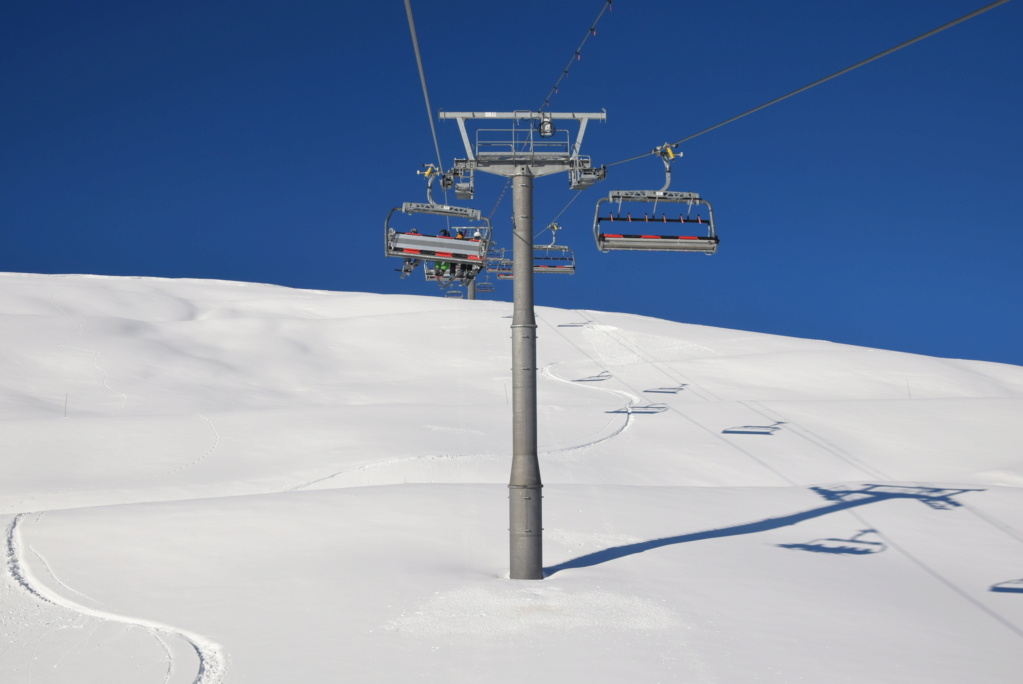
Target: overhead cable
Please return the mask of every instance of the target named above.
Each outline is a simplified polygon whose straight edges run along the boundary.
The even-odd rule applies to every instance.
[[[549,223],[556,223],[558,219],[571,205],[582,193],[585,189],[582,189],[575,192],[572,197],[568,202]]]
[[[560,83],[568,74],[570,67],[577,61],[581,60],[581,51],[587,40],[592,36],[596,36],[596,26],[605,11],[611,8],[612,0],[605,0],[604,4],[597,16],[591,25],[579,46],[575,51],[566,66],[562,71],[551,90],[548,94],[539,110],[542,111],[548,107],[550,103],[550,99],[557,93]]]
[[[443,176],[443,163],[439,149],[439,145],[432,113],[423,64],[411,7],[411,0],[404,0],[414,50],[423,91],[432,136],[438,161],[438,170]]]
[[[805,86],[696,133],[670,144],[675,146],[688,141],[794,96],[814,87],[895,52],[901,49],[975,17],[1011,0],[998,0],[977,10],[882,52]],[[605,165],[612,166],[636,160],[654,154],[656,150]]]
[[[509,177],[500,195],[488,216],[488,219],[492,219],[494,215],[499,207],[508,189],[512,183],[512,179],[513,178]]]

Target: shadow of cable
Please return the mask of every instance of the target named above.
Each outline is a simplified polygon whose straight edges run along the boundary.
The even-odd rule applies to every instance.
[[[935,509],[947,509],[960,506],[952,497],[968,492],[985,490],[973,489],[956,489],[925,487],[912,487],[870,484],[856,489],[848,487],[811,487],[810,489],[827,500],[835,502],[831,505],[787,515],[734,526],[697,532],[613,547],[588,554],[545,568],[545,576],[551,576],[563,570],[585,568],[667,546],[710,539],[758,533],[793,525],[803,521],[861,506],[893,499],[915,499]]]

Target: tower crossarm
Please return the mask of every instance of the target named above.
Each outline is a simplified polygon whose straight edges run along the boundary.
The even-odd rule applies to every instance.
[[[452,119],[457,122],[462,140],[465,147],[467,160],[476,161],[479,152],[471,142],[466,126],[466,121],[471,120],[480,122],[499,121],[515,121],[534,120],[539,122],[550,121],[580,121],[580,127],[574,144],[556,156],[577,159],[587,125],[590,120],[606,121],[606,112],[592,113],[552,112],[543,112],[523,110],[511,112],[452,112],[442,111],[438,114],[440,119]]]

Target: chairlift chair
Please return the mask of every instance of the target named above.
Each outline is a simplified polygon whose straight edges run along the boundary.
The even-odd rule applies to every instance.
[[[493,282],[489,280],[489,275],[486,275],[483,280],[479,281],[477,276],[478,283],[476,281],[476,291],[479,293],[491,293],[495,291],[495,286]]]
[[[406,259],[406,265],[411,260],[429,260],[458,264],[485,265],[491,239],[491,225],[489,219],[482,216],[478,209],[438,204],[432,199],[432,184],[436,174],[431,164],[424,173],[428,178],[426,203],[406,202],[390,211],[385,221],[385,256]],[[408,215],[428,215],[444,217],[447,221],[433,234],[421,233],[417,227],[411,227],[403,232],[392,225],[392,218],[399,212]],[[453,219],[460,224],[470,224],[452,228],[448,226]]]
[[[439,232],[435,235],[421,233],[414,227],[405,232],[397,230],[391,225],[391,217],[399,208],[392,209],[385,224],[385,256],[412,259],[428,259],[448,262],[479,265],[485,263],[490,241],[490,224],[488,219],[480,216],[479,210],[458,207],[417,203],[404,203],[400,210],[404,214],[433,214],[470,221],[483,222],[482,227],[478,225],[441,230],[448,233],[462,231],[465,237],[460,238]]]
[[[535,245],[534,250],[534,273],[561,274],[566,274],[570,275],[575,273],[575,259],[573,251],[569,247],[558,245]]]
[[[513,263],[512,259],[506,256],[508,250],[504,247],[492,249],[486,261],[486,271],[495,275],[498,280],[508,280],[513,278]]]
[[[557,251],[551,250],[540,253],[534,252],[534,263],[533,270],[535,274],[549,274],[553,273],[568,274],[574,274],[575,270],[574,254],[565,247],[565,251]],[[487,271],[495,274],[499,280],[512,280],[514,276],[514,263],[512,259],[503,258],[489,261]]]
[[[613,191],[606,197],[598,200],[594,218],[594,234],[598,249],[603,252],[616,251],[661,251],[694,252],[710,255],[715,253],[719,242],[714,224],[712,205],[694,192],[669,191],[670,179],[670,164],[677,156],[671,150],[673,146],[666,144],[653,151],[661,156],[665,167],[665,185],[659,190]],[[657,216],[658,204],[687,205],[684,215],[680,208],[677,217],[667,215],[664,210]],[[672,230],[677,225],[680,229],[686,224],[696,224],[703,235],[680,234],[682,230]],[[634,211],[622,211],[625,203],[632,205],[652,205],[648,210],[638,208]],[[618,207],[601,216],[601,205],[607,201]],[[705,206],[706,216],[702,213]]]
[[[575,258],[574,253],[569,247],[556,244],[556,232],[562,228],[557,224],[553,222],[548,228],[553,232],[550,244],[534,245],[534,273],[544,273],[575,274]]]
[[[555,223],[547,227],[553,232],[550,244],[534,245],[533,254],[533,270],[535,274],[574,274],[576,262],[573,250],[564,245],[556,244],[556,232],[562,228]],[[487,262],[487,271],[495,274],[499,280],[513,280],[513,259],[507,257],[507,248],[494,248]]]
[[[492,265],[488,267],[488,271],[495,273],[498,280],[509,280],[513,279],[513,261],[510,259],[501,259],[491,263]]]

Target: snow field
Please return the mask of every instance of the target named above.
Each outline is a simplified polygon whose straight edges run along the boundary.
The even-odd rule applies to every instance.
[[[545,487],[545,581],[507,581],[507,489],[510,443],[509,303],[306,291],[229,282],[0,274],[0,436],[5,476],[0,482],[0,521],[7,532],[0,596],[0,682],[119,682],[442,681],[647,681],[1009,682],[1022,665],[1023,592],[991,590],[1023,577],[1023,445],[1016,426],[1023,409],[1023,368],[939,359],[599,312],[538,309],[540,448]]]

